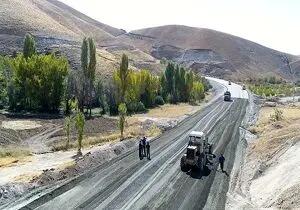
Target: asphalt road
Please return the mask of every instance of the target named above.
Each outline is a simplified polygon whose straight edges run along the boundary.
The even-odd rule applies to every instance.
[[[198,113],[185,120],[174,128],[164,133],[157,139],[151,142],[151,161],[145,160],[139,160],[137,150],[120,159],[112,160],[111,162],[73,186],[67,191],[55,197],[51,200],[40,201],[27,205],[24,209],[36,208],[41,209],[158,209],[224,209],[226,200],[226,194],[229,184],[229,178],[235,155],[236,146],[239,140],[239,129],[246,111],[248,101],[246,95],[240,86],[236,85],[228,87],[238,94],[236,96],[244,96],[239,98],[234,98],[232,102],[224,102],[222,95],[227,82],[221,81],[215,81],[214,84],[217,90],[218,95],[213,102]],[[180,170],[180,159],[186,148],[188,141],[187,136],[191,130],[203,131],[207,134],[209,141],[214,144],[213,151],[216,155],[223,153],[226,159],[225,164],[226,173],[222,173],[218,168],[218,164],[215,162],[214,170],[203,173],[196,171],[185,173]]]

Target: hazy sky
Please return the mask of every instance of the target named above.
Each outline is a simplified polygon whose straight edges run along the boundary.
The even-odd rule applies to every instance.
[[[239,36],[275,49],[293,54],[300,55],[300,0],[179,0],[81,0],[60,0],[87,15],[101,22],[117,28],[121,28],[127,31],[155,26],[170,24],[176,24],[208,28],[217,30]]]

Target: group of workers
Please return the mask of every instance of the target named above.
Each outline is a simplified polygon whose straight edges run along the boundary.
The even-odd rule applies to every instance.
[[[150,144],[149,140],[145,137],[143,137],[139,142],[139,157],[141,161],[144,157],[147,157],[148,160],[151,160],[150,155]]]

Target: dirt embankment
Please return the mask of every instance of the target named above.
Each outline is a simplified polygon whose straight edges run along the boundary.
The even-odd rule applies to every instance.
[[[232,179],[230,191],[228,192],[227,209],[236,208],[300,208],[300,168],[299,164],[300,158],[300,103],[291,104],[282,102],[274,107],[261,107],[258,120],[255,124],[250,127],[249,131],[245,131],[245,137],[242,141],[244,145],[243,155],[241,157],[242,161],[238,166],[235,175]],[[274,120],[275,112],[275,107],[278,111],[279,119]]]

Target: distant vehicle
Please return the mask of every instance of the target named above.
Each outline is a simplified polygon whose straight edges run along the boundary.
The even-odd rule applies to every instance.
[[[244,84],[242,87],[243,90],[246,90],[246,86]]]
[[[180,164],[181,170],[185,172],[189,171],[189,170],[194,168],[199,169],[203,171],[206,166],[209,167],[213,161],[213,159],[216,156],[212,154],[212,145],[208,143],[208,140],[206,136],[203,132],[193,131],[189,134],[189,143],[185,154],[182,156]]]
[[[229,80],[228,85],[231,85],[231,81],[230,82]]]
[[[224,101],[231,101],[231,95],[230,91],[226,91],[224,94]]]

